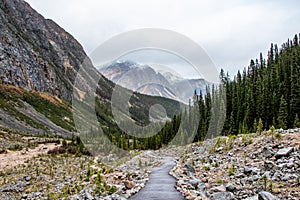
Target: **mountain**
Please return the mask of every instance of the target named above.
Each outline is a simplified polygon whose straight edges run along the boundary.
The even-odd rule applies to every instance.
[[[130,61],[116,61],[109,65],[101,68],[99,70],[105,77],[114,82],[124,87],[140,93],[156,96],[161,96],[169,98],[176,98],[175,94],[172,94],[170,88],[172,87],[166,78],[161,74],[156,72],[154,69],[147,65],[141,65],[137,63]]]
[[[195,89],[200,94],[200,90],[204,95],[206,92],[206,87],[209,83],[203,79],[185,79],[168,71],[157,70],[153,67],[148,65],[143,65],[130,61],[124,60],[126,61],[116,61],[106,66],[99,68],[99,70],[105,77],[114,82],[124,87],[135,91],[140,93],[149,95],[156,96],[164,97],[187,103],[193,98],[194,93]]]
[[[196,91],[199,95],[201,90],[203,96],[204,95],[206,94],[206,87],[210,85],[206,80],[202,79],[186,79],[188,80],[183,80],[174,82],[173,87],[174,87],[180,92],[177,92],[187,99],[192,99],[195,91]],[[189,88],[189,90],[186,89]]]
[[[102,76],[94,67],[81,46],[76,39],[53,21],[45,18],[35,11],[29,4],[22,0],[1,0],[0,7],[0,104],[0,125],[6,127],[32,133],[52,135],[52,134],[71,135],[76,131],[73,115],[74,111],[82,121],[88,120],[87,114],[80,110],[73,110],[72,105],[72,98],[82,103],[86,110],[94,110],[103,127],[116,127],[110,108],[112,93],[116,85]],[[151,106],[158,103],[162,105],[166,108],[168,117],[172,118],[174,114],[179,113],[179,103],[174,101],[161,98],[155,98],[148,96],[133,93],[130,102],[129,113],[123,112],[124,116],[138,123],[147,124],[150,120],[148,115],[148,111]],[[96,95],[92,91],[92,81],[95,77],[99,79]],[[93,107],[86,103],[88,99],[96,97],[97,104]],[[78,71],[83,63],[91,67],[79,75]],[[129,90],[122,88],[125,93],[132,93]],[[75,79],[79,84],[76,84]]]

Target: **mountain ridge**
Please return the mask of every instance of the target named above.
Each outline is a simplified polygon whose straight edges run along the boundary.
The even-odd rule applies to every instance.
[[[159,70],[154,67],[150,65],[144,64],[140,64],[132,61],[126,60],[121,61],[119,60],[99,68],[98,69],[105,77],[114,82],[124,87],[140,93],[155,96],[159,96],[168,98],[183,102],[188,104],[189,100],[193,98],[194,92],[196,90],[198,94],[202,91],[202,94],[206,94],[206,87],[210,84],[202,78],[198,79],[187,79],[179,76],[171,72]]]

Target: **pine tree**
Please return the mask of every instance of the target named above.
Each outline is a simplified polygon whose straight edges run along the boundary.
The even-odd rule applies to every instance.
[[[257,133],[261,133],[263,130],[263,122],[261,118],[260,117],[257,127]]]
[[[299,69],[299,65],[298,67],[296,62],[295,60],[292,67],[291,82],[291,102],[290,100],[291,104],[290,108],[291,110],[291,116],[289,117],[293,118],[297,115],[296,114],[300,113],[300,87],[299,74],[300,76]],[[299,55],[300,57],[300,54]]]
[[[294,129],[295,128],[300,128],[300,121],[297,113],[293,124]]]
[[[257,120],[255,118],[253,125],[253,131],[256,131],[257,129]]]
[[[288,106],[286,101],[283,96],[281,98],[279,111],[278,118],[279,127],[283,129],[286,129],[287,128],[288,112]]]

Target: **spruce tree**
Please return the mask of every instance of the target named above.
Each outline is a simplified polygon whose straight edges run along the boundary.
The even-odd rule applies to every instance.
[[[279,127],[283,129],[286,129],[287,128],[288,118],[288,106],[286,101],[283,96],[281,98],[279,111],[278,115],[278,119]]]
[[[261,133],[263,130],[263,122],[261,118],[260,117],[257,127],[257,133]]]
[[[297,113],[293,124],[293,128],[300,128],[300,121]]]

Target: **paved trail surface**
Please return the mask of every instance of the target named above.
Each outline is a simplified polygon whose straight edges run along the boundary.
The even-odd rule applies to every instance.
[[[152,173],[150,175],[149,180],[144,188],[130,199],[133,200],[184,200],[184,199],[180,192],[179,192],[174,188],[175,184],[175,179],[167,173],[174,167],[175,164],[172,158],[166,158],[165,161],[164,165],[158,168],[154,169]]]

